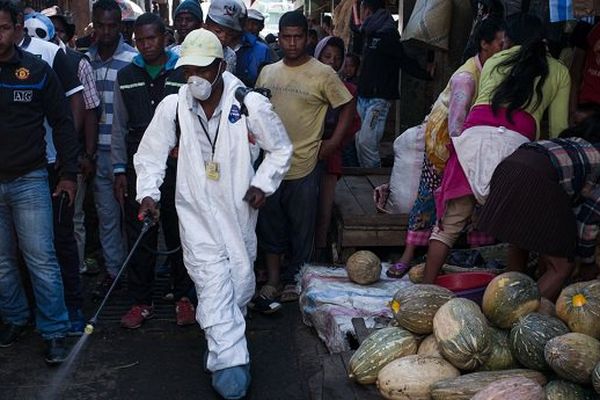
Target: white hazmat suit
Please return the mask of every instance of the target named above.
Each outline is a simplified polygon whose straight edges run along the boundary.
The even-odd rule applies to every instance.
[[[220,103],[221,112],[219,130],[214,157],[220,168],[218,180],[207,179],[199,135],[204,135],[197,116],[192,110],[193,99],[189,93],[188,85],[184,85],[177,95],[168,96],[160,103],[134,157],[134,164],[137,175],[137,199],[140,203],[147,196],[158,202],[169,152],[177,145],[175,114],[179,115],[180,131],[176,185],[176,208],[178,213],[184,261],[189,274],[196,286],[198,296],[197,319],[207,338],[209,351],[207,365],[209,370],[214,371],[250,363],[245,336],[245,320],[246,306],[254,294],[255,284],[253,269],[257,244],[255,232],[257,212],[243,199],[250,185],[260,189],[268,196],[276,190],[289,169],[292,152],[292,146],[284,127],[267,98],[255,92],[247,94],[245,101],[249,117],[240,114],[241,104],[234,98],[234,91],[244,84],[229,72],[223,72],[224,89]],[[258,146],[265,150],[265,158],[256,172],[253,168],[253,146],[248,139],[251,131]]]

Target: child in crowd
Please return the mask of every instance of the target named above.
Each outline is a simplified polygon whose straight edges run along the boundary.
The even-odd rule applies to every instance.
[[[316,250],[315,259],[319,261],[326,260],[327,235],[331,219],[337,181],[342,174],[342,149],[349,144],[353,144],[355,134],[360,128],[360,120],[356,111],[356,85],[344,80],[344,84],[353,97],[352,104],[354,112],[352,123],[345,135],[338,150],[326,159],[326,167],[321,179],[321,183],[319,195],[319,206],[315,236],[315,246]],[[344,43],[341,38],[333,36],[327,36],[318,43],[315,50],[315,58],[322,63],[330,66],[339,74],[344,62]],[[323,139],[328,139],[333,134],[339,118],[339,110],[329,108],[325,118],[325,125]]]

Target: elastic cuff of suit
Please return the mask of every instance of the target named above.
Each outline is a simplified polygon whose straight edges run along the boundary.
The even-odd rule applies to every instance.
[[[114,175],[127,173],[126,172],[126,165],[124,164],[114,164],[113,167],[113,173]]]

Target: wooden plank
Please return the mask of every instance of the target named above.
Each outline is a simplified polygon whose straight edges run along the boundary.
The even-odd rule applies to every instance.
[[[357,383],[353,382],[353,387],[355,391],[357,400],[381,400],[381,396],[376,389],[375,385],[361,385]],[[352,351],[342,352],[341,356],[347,371],[348,371],[349,367],[349,361],[353,353]]]
[[[342,239],[341,244],[342,248],[351,247],[366,247],[389,246],[403,246],[405,243],[406,235],[406,231],[378,231],[342,230]]]
[[[323,377],[324,375],[323,371],[319,371],[308,379],[309,395],[309,400],[325,400],[323,397]]]
[[[391,175],[392,168],[371,168],[349,167],[342,167],[342,175],[346,176],[347,175],[363,176],[368,175]]]
[[[346,370],[342,359],[339,354],[333,354],[322,358],[323,362],[323,387],[322,396],[323,400],[348,400],[357,399],[353,389],[353,383],[348,378]]]
[[[356,226],[359,227],[366,227],[370,226],[379,227],[385,227],[383,226],[406,228],[408,224],[408,214],[382,214],[360,215],[352,215],[343,213],[345,210],[341,209],[342,218],[345,228]]]
[[[369,330],[366,326],[364,319],[365,318],[352,318],[351,321],[352,325],[353,325],[356,337],[360,345],[366,339],[371,332]]]
[[[373,199],[373,188],[370,183],[366,176],[345,176],[344,179],[349,188],[351,193],[356,199],[363,210],[364,214],[371,215],[377,213]]]
[[[354,196],[350,190],[343,176],[337,183],[336,187],[335,196],[335,203],[340,212],[341,216],[348,215],[346,216],[355,215],[365,215],[363,210]]]

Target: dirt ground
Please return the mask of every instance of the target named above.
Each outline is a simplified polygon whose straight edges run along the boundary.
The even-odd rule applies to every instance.
[[[128,306],[127,295],[121,292],[117,294],[101,317],[95,332],[90,336],[66,377],[55,398],[72,400],[129,399],[219,399],[210,384],[210,376],[202,371],[202,358],[206,344],[199,326],[179,327],[175,324],[174,305],[161,300],[158,289],[155,299],[156,317],[146,323],[139,329],[131,331],[120,328],[118,320]],[[287,304],[279,314],[268,316],[251,314],[248,320],[247,329],[251,359],[252,386],[248,399],[273,400],[286,399],[293,400],[309,399],[307,380],[321,369],[318,355],[327,352],[314,333],[302,323],[298,303]],[[42,359],[43,341],[33,329],[10,348],[0,350],[0,399],[49,399],[52,385],[61,373],[60,369],[47,367]],[[85,315],[90,316],[96,304],[86,299]],[[68,339],[73,345],[78,339]]]

